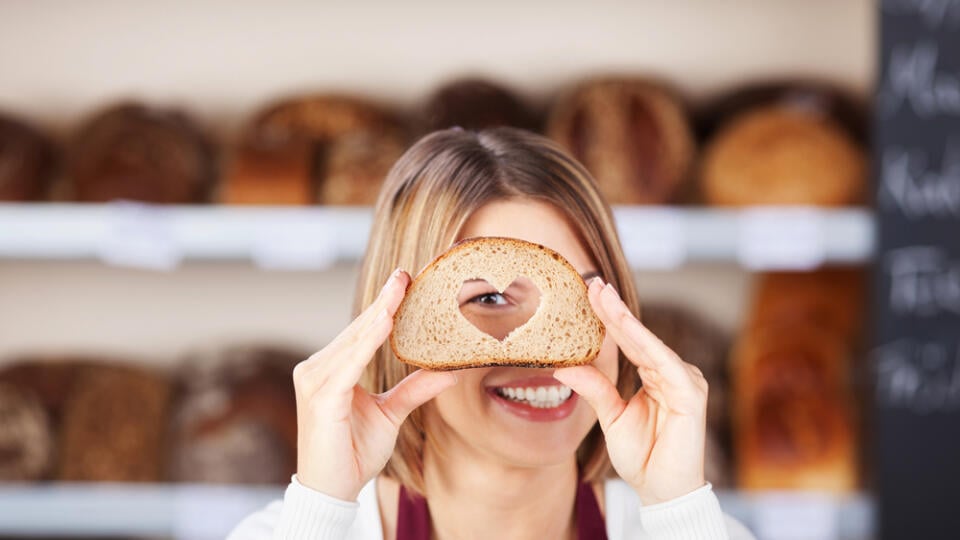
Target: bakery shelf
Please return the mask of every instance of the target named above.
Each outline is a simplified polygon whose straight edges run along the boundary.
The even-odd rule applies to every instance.
[[[111,264],[160,269],[172,269],[185,260],[248,260],[269,269],[321,269],[340,261],[356,261],[362,256],[370,227],[371,209],[367,207],[300,207],[156,206],[122,202],[107,204],[0,204],[0,258],[31,259],[99,259]],[[809,269],[824,263],[855,264],[869,262],[874,249],[873,214],[867,209],[767,208],[740,210],[710,208],[621,206],[614,209],[626,255],[636,269],[669,269],[690,262],[716,261],[739,262],[749,268]]]
[[[181,539],[203,539],[222,538],[246,515],[283,496],[283,488],[275,486],[237,486],[190,484],[61,483],[38,484],[0,484],[0,536],[121,536],[166,537]]]
[[[22,484],[0,484],[0,536],[84,536],[144,536],[192,539],[222,538],[246,515],[283,496],[283,488],[278,486],[236,486],[189,484],[115,484],[55,483],[44,485]],[[794,539],[798,530],[809,532],[816,526],[817,537],[839,540],[868,540],[874,536],[874,508],[869,496],[858,494],[839,498],[816,493],[786,492],[748,494],[722,490],[718,492],[723,509],[766,539],[775,540]]]

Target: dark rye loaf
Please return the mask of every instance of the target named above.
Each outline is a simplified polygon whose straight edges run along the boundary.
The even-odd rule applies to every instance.
[[[511,238],[486,237],[465,240],[455,245],[425,268],[412,283],[394,317],[394,328],[390,338],[392,350],[400,361],[427,369],[448,370],[501,365],[528,367],[563,367],[589,363],[598,355],[606,330],[590,306],[586,284],[571,264],[556,252],[541,245]],[[502,293],[516,278],[528,277],[541,292],[539,307],[527,322],[513,330],[501,341],[477,328],[460,312],[457,295],[465,281],[482,278]]]

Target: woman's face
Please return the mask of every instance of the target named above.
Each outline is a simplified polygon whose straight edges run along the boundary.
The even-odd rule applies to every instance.
[[[552,368],[489,367],[458,371],[459,381],[456,386],[440,394],[427,408],[428,430],[444,449],[455,451],[473,451],[514,466],[529,467],[563,463],[570,459],[597,419],[589,405],[552,378]],[[581,245],[573,228],[556,208],[546,203],[528,199],[513,199],[488,203],[473,214],[466,223],[458,239],[488,236],[513,237],[541,244],[556,251],[566,258],[581,275],[587,278],[597,274],[597,268]],[[499,339],[531,317],[539,304],[539,292],[529,278],[520,278],[501,294],[484,281],[468,281],[458,296],[462,314],[479,328]],[[615,384],[617,375],[617,347],[608,335],[594,364]],[[532,390],[533,402],[526,400],[528,389]],[[517,389],[524,389],[519,400]]]

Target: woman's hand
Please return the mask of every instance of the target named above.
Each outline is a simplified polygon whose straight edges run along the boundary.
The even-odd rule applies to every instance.
[[[393,388],[383,394],[371,395],[359,386],[358,382],[365,368],[392,330],[393,316],[405,294],[410,279],[408,273],[398,270],[390,277],[376,300],[327,346],[296,366],[293,373],[297,405],[298,437],[297,478],[303,485],[343,500],[354,501],[363,486],[383,469],[394,449],[399,428],[410,412],[455,383],[457,379],[453,373],[418,370],[405,378]]]
[[[590,302],[609,334],[626,356],[637,368],[644,386],[626,402],[622,399],[613,383],[592,364],[555,370],[554,376],[584,398],[596,412],[605,437],[611,462],[618,474],[636,490],[644,504],[654,504],[678,497],[704,486],[704,455],[706,420],[707,384],[699,369],[684,362],[634,317],[611,285],[605,285],[599,278],[591,281],[588,291]]]

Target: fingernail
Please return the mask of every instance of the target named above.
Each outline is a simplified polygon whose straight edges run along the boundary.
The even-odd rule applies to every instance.
[[[604,291],[605,291],[609,290],[616,298],[620,298],[618,293],[611,283],[607,283],[604,289]]]
[[[592,286],[596,284],[602,285],[603,283],[602,279],[598,276],[594,276],[590,281],[588,285],[588,287]]]
[[[381,293],[387,289],[392,283],[392,282],[396,280],[400,273],[400,268],[398,268],[393,271],[384,284],[381,289]]]

